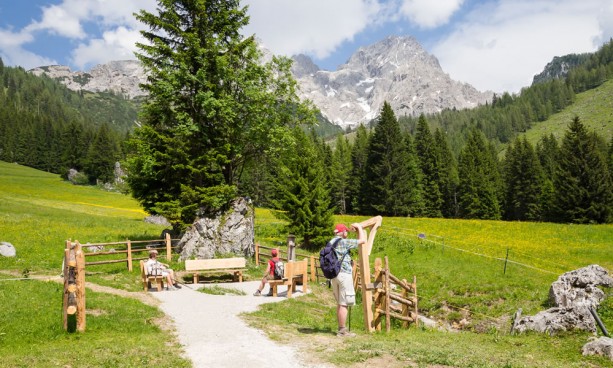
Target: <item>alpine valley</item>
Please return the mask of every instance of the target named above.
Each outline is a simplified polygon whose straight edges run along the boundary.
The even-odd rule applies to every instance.
[[[445,109],[458,109],[471,108],[492,100],[493,91],[481,92],[470,85],[453,80],[442,69],[436,57],[427,53],[414,37],[389,37],[379,42],[359,49],[342,65],[335,71],[322,70],[306,55],[294,55],[292,71],[299,85],[301,98],[312,100],[326,119],[344,129],[367,123],[376,117],[385,101],[389,102],[398,117],[440,112]],[[88,72],[72,71],[66,66],[43,66],[30,70],[35,75],[46,75],[59,81],[72,90],[82,90],[95,92],[110,91],[130,99],[143,96],[144,92],[138,86],[146,80],[145,72],[137,60],[111,61],[112,62],[95,66]],[[270,52],[263,47],[264,59],[272,57]]]

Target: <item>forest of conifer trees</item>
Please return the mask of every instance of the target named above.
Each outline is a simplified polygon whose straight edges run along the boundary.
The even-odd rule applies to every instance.
[[[294,131],[297,148],[281,157],[257,157],[246,165],[238,181],[238,194],[251,197],[258,206],[273,207],[290,211],[297,208],[288,203],[287,196],[310,195],[310,203],[295,201],[294,206],[307,206],[310,211],[325,217],[333,213],[372,215],[589,223],[613,222],[613,139],[588,131],[579,117],[570,121],[562,139],[544,135],[535,146],[517,135],[573,103],[577,93],[599,86],[613,75],[613,42],[609,42],[563,79],[556,79],[525,88],[517,95],[496,96],[490,104],[470,110],[447,110],[435,115],[396,118],[387,102],[370,128],[360,125],[351,141],[340,134],[331,145],[307,127]],[[49,78],[33,76],[21,68],[4,67],[0,59],[0,160],[17,163],[65,176],[70,168],[86,173],[88,183],[112,181],[114,164],[124,159],[129,130],[124,122],[136,121],[136,108],[118,96],[107,96],[115,101],[105,116],[87,94],[70,91]],[[499,157],[500,145],[506,145],[505,157]]]

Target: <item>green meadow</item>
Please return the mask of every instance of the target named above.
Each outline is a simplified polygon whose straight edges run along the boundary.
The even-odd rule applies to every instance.
[[[591,335],[575,331],[553,336],[536,334],[510,335],[512,315],[521,307],[525,316],[546,309],[549,286],[562,273],[592,264],[598,264],[613,272],[613,225],[586,225],[408,218],[384,218],[375,240],[370,259],[388,256],[392,274],[402,278],[417,278],[420,313],[437,321],[441,329],[417,328],[402,329],[394,320],[392,332],[365,333],[360,303],[351,309],[351,329],[359,336],[339,342],[333,334],[336,328],[334,300],[323,280],[308,285],[314,292],[300,298],[263,305],[259,311],[243,316],[249,323],[266,331],[272,338],[295,342],[324,362],[346,367],[382,359],[390,367],[414,366],[491,367],[611,367],[611,361],[601,357],[582,357],[581,348]],[[0,319],[0,367],[148,367],[190,367],[190,362],[182,358],[177,340],[165,330],[162,312],[133,299],[87,290],[87,330],[83,333],[66,333],[62,327],[62,285],[58,282],[65,243],[69,239],[87,243],[158,239],[164,227],[145,223],[143,219],[146,215],[131,197],[91,187],[72,186],[55,175],[0,161],[0,240],[13,244],[17,250],[17,258],[0,258],[0,304],[4,307]],[[124,263],[88,267],[86,281],[128,291],[140,292],[138,266],[135,261],[135,271],[128,272]],[[257,208],[256,213],[256,241],[266,246],[283,246],[286,240],[282,222],[276,219],[269,210]],[[604,289],[610,298],[597,310],[609,331],[613,330],[613,289]],[[334,221],[348,223],[364,221],[366,217],[338,216]],[[262,272],[251,264],[247,279],[257,279]],[[181,265],[173,261],[173,267],[181,270]]]

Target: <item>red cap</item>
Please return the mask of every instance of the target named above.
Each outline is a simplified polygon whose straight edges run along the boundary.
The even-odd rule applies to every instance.
[[[334,233],[347,232],[350,230],[345,226],[347,225],[342,224],[338,224],[335,226]]]
[[[278,250],[276,249],[272,249],[271,251],[271,255],[274,257],[276,257],[278,254]]]

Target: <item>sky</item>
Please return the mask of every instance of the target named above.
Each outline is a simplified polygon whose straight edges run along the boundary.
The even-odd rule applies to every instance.
[[[593,52],[613,37],[613,0],[240,0],[241,4],[249,7],[250,24],[242,30],[246,36],[255,34],[265,47],[279,55],[307,54],[322,69],[334,71],[361,47],[370,45],[390,36],[414,36],[427,51],[438,59],[442,68],[452,79],[468,83],[482,91],[517,93],[531,84],[533,76],[541,71],[553,57],[574,53]],[[113,60],[135,59],[136,43],[142,40],[139,31],[145,28],[132,15],[140,9],[155,12],[156,0],[0,0],[0,55],[5,65],[18,66],[28,69],[45,65],[67,65],[74,71],[88,71],[95,65]]]

